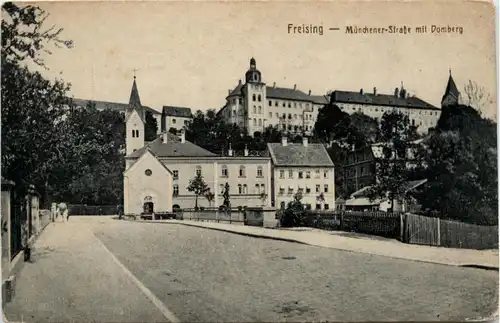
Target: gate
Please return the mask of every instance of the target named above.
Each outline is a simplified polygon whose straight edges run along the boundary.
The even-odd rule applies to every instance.
[[[440,246],[440,237],[439,218],[433,218],[412,214],[406,214],[406,225],[407,243],[416,244],[436,246]]]
[[[28,217],[26,203],[25,199],[25,195],[14,189],[11,195],[11,256],[12,260],[23,248],[23,228],[26,224]]]

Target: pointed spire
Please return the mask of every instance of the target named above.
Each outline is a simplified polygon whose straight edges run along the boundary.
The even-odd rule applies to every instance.
[[[138,108],[138,109],[142,108],[142,106],[140,100],[139,94],[136,82],[136,78],[134,75],[134,79],[133,83],[130,97],[129,104],[131,108]]]
[[[442,105],[451,105],[458,104],[459,96],[460,98],[460,93],[452,76],[451,69],[450,67],[449,72],[449,77],[446,89],[444,94],[442,98]]]

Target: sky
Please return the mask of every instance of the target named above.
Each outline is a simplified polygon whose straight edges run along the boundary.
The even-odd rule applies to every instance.
[[[481,2],[341,2],[302,2],[298,3],[258,2],[42,2],[37,4],[51,14],[45,24],[64,28],[61,37],[72,40],[75,45],[70,49],[56,49],[45,60],[49,70],[41,72],[48,78],[61,78],[72,85],[70,94],[77,98],[128,103],[135,68],[142,104],[160,110],[163,105],[186,106],[195,110],[218,109],[224,105],[228,90],[235,87],[248,69],[250,57],[255,57],[264,82],[270,85],[293,88],[296,83],[298,89],[318,95],[323,94],[330,90],[346,90],[372,92],[375,86],[378,93],[391,93],[403,82],[409,93],[439,107],[444,92],[450,69],[460,91],[468,80],[475,81],[496,100],[495,25],[493,4]],[[409,26],[412,31],[408,34],[346,34],[348,25],[367,27]],[[432,24],[443,26],[460,26],[464,33],[416,34],[414,28],[426,24],[430,30]],[[323,34],[294,34],[288,32],[288,24],[323,26]],[[484,107],[484,114],[496,118],[496,101]],[[332,32],[328,28],[340,28]]]

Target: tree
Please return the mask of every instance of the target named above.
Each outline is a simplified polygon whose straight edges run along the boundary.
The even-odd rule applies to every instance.
[[[485,87],[479,86],[477,82],[469,80],[464,87],[464,94],[463,98],[464,102],[463,103],[468,106],[474,107],[481,114],[487,105],[493,105],[493,100],[490,94],[486,92]]]
[[[296,227],[302,225],[304,221],[304,216],[305,214],[304,207],[301,201],[303,196],[299,191],[294,196],[294,200],[290,202],[287,207],[284,211],[282,215],[280,220],[281,226],[286,227]]]
[[[145,141],[152,141],[156,139],[158,128],[157,121],[154,117],[151,111],[146,110],[145,115]]]
[[[209,203],[210,208],[211,207],[215,197],[215,194],[209,191],[205,194],[205,196]]]
[[[195,195],[195,210],[199,209],[198,208],[198,198],[199,196],[203,196],[210,190],[208,186],[205,182],[201,173],[197,173],[195,177],[191,179],[187,188],[188,192],[193,192]]]
[[[364,139],[367,144],[378,142],[380,139],[380,127],[379,123],[376,119],[364,114],[360,112],[356,112],[349,116],[351,123],[358,133],[364,135]]]
[[[388,197],[391,203],[391,210],[394,210],[394,205],[395,199],[402,197],[405,193],[405,184],[408,180],[408,162],[410,161],[412,145],[410,141],[412,132],[408,116],[404,115],[398,111],[387,112],[383,115],[381,125],[381,156],[376,158],[376,167],[377,181],[371,188],[369,194],[371,199]]]
[[[323,192],[319,194],[316,198],[317,202],[322,206],[325,201],[324,193]]]
[[[168,131],[168,132],[173,134],[176,135],[177,135],[178,130],[175,128],[171,127]]]
[[[6,2],[2,7],[2,12],[6,14],[2,16],[2,66],[4,62],[17,63],[23,61],[31,61],[38,65],[46,68],[42,55],[42,53],[51,54],[51,50],[47,48],[47,45],[54,45],[57,47],[64,47],[71,48],[73,45],[72,41],[67,40],[63,40],[59,37],[63,30],[62,28],[56,30],[54,26],[47,29],[43,29],[43,25],[49,14],[37,6],[29,5],[21,7],[11,2]]]

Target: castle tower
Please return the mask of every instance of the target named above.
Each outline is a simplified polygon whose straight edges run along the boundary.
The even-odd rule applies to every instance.
[[[246,82],[242,89],[242,94],[244,97],[245,118],[244,122],[250,136],[253,136],[254,132],[263,132],[266,126],[265,122],[267,114],[266,93],[266,85],[262,81],[262,77],[261,73],[256,66],[256,60],[252,57],[250,60],[250,65],[245,75]]]
[[[460,92],[459,92],[451,73],[451,68],[449,72],[449,77],[446,89],[444,94],[442,98],[441,105],[443,107],[447,106],[451,106],[459,104],[460,100]]]
[[[145,124],[145,112],[141,104],[138,90],[136,82],[136,78],[134,75],[134,79],[133,83],[128,107],[126,113],[126,117],[125,121],[126,125],[126,156],[132,153],[136,150],[141,148],[144,146]]]

